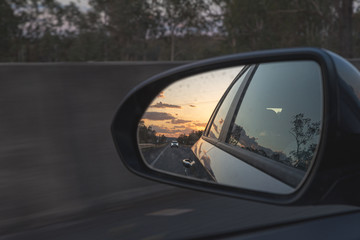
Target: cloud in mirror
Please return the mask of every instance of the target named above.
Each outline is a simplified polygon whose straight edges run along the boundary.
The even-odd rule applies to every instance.
[[[138,126],[138,142],[144,161],[153,169],[172,174],[250,190],[282,194],[288,194],[294,192],[305,178],[307,172],[311,167],[320,139],[322,116],[322,78],[320,65],[313,61],[290,61],[248,65],[211,71],[179,80],[162,91],[149,106]]]
[[[265,109],[273,111],[277,114],[282,112],[282,108],[267,108]]]
[[[162,91],[153,101],[149,106],[142,119],[144,125],[156,131],[157,136],[164,134],[169,139],[177,138],[182,134],[188,135],[194,131],[203,131],[216,105],[232,81],[243,67],[235,67],[208,72],[187,78],[177,82]],[[140,137],[140,142],[143,141]]]

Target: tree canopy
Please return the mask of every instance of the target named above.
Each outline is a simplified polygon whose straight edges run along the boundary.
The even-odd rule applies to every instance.
[[[5,0],[0,2],[0,62],[107,61],[119,61],[196,60],[226,54],[265,49],[304,46],[311,46],[327,48],[348,58],[360,56],[360,49],[357,44],[360,40],[360,23],[359,0],[205,0],[89,0],[90,9],[82,10],[74,2],[64,6],[60,0]]]

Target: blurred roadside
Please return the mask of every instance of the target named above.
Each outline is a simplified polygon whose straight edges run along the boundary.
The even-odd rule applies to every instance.
[[[49,64],[0,64],[0,131],[1,135],[0,142],[0,189],[1,193],[0,204],[0,234],[50,223],[112,206],[137,196],[142,196],[168,187],[136,177],[123,167],[112,141],[110,126],[114,114],[120,102],[130,89],[140,82],[157,73],[183,64],[179,63],[129,63]]]

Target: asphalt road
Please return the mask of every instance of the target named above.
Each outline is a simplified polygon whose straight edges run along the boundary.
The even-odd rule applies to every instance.
[[[171,148],[170,143],[162,147],[146,149],[142,151],[143,156],[147,163],[153,167],[153,168],[169,172],[175,174],[197,178],[199,179],[212,181],[211,177],[205,170],[192,152],[190,146],[180,145],[178,148],[176,147]],[[190,168],[185,168],[182,162],[185,158],[195,162],[195,164]]]
[[[37,239],[67,240],[84,239],[90,240],[101,239],[153,239],[181,239],[190,238],[211,236],[211,235],[252,229],[262,226],[294,221],[315,216],[322,216],[340,212],[351,211],[355,207],[337,206],[303,207],[282,207],[224,197],[177,188],[169,188],[156,194],[150,193],[135,200],[127,201],[107,211],[70,222],[61,223],[21,233],[1,237],[2,240]]]
[[[182,160],[188,158],[192,158],[192,152],[189,147],[183,146],[175,147],[171,148],[170,143],[162,147],[157,148],[147,149],[142,152],[144,157],[148,164],[157,169],[163,170],[182,175],[185,175],[185,169],[182,163]]]

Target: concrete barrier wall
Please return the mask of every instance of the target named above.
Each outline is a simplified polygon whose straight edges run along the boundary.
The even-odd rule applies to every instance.
[[[124,194],[133,194],[132,190],[141,187],[150,188],[160,184],[137,177],[126,170],[120,161],[112,141],[110,126],[114,113],[125,94],[138,83],[159,72],[181,65],[183,63],[115,63],[103,64],[0,64],[0,206],[0,233],[8,230],[11,226],[25,228],[64,217],[117,201],[125,197]]]

